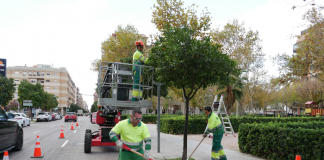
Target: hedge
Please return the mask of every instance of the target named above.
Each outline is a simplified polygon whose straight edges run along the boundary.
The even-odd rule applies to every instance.
[[[323,121],[324,123],[324,117],[284,117],[280,118],[276,117],[246,117],[242,116],[244,117],[230,117],[230,120],[232,125],[235,132],[239,132],[238,131],[240,124],[253,123],[259,123],[276,122],[281,122],[285,123],[290,122],[296,122],[300,121],[302,122],[319,121]]]
[[[324,122],[318,122],[314,121],[312,122],[302,123],[298,122],[280,123],[265,123],[241,124],[239,130],[239,147],[242,152],[260,156],[264,158],[271,159],[294,159],[296,155],[301,155],[302,160],[319,160],[324,159]]]
[[[185,117],[178,117],[176,118],[162,118],[161,120],[160,127],[160,131],[164,133],[177,134],[183,134],[184,132]],[[205,129],[207,124],[205,120],[205,119],[199,117],[195,118],[192,117],[188,119],[188,134],[202,134]]]

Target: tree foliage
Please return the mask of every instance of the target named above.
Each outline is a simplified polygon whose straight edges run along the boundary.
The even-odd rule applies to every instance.
[[[124,60],[126,59],[131,62],[133,54],[136,50],[135,43],[136,41],[141,40],[146,44],[146,38],[143,37],[143,35],[139,34],[137,29],[132,25],[129,24],[125,27],[121,26],[123,25],[118,25],[116,31],[115,29],[115,33],[116,37],[112,35],[110,35],[101,45],[102,57],[103,58],[92,61],[92,68],[94,71],[98,71],[98,69],[100,62],[104,61],[113,62]]]
[[[16,84],[14,84],[14,79],[11,78],[9,79],[5,77],[1,74],[0,75],[0,105],[4,106],[8,104],[11,99],[12,101],[13,96],[13,92],[14,93],[16,89],[15,88]]]
[[[40,83],[38,83],[35,85],[26,81],[22,81],[18,88],[18,96],[19,96],[18,100],[20,104],[23,104],[23,100],[32,100],[33,106],[34,107],[38,107],[42,109],[49,110],[49,109],[58,107],[59,102],[57,101],[58,97],[53,94],[49,93],[44,91],[43,88]]]
[[[206,11],[203,10],[200,17],[196,16],[197,12],[195,8],[199,7],[194,4],[190,6],[186,7],[184,7],[184,2],[180,0],[157,0],[157,4],[154,4],[153,6],[152,23],[156,25],[157,29],[160,31],[166,29],[165,23],[172,27],[177,28],[185,26],[191,29],[194,33],[192,34],[196,36],[198,35],[202,35],[203,31],[206,31],[210,29],[211,21],[210,13],[206,7]]]
[[[200,40],[194,35],[195,31],[187,27],[177,28],[173,28],[169,26],[169,27],[162,31],[162,35],[157,38],[151,50],[150,59],[151,57],[151,64],[154,68],[157,76],[156,79],[164,84],[180,89],[182,89],[184,98],[186,103],[186,121],[184,135],[184,150],[182,159],[186,159],[187,153],[187,134],[188,118],[189,102],[195,95],[200,88],[204,89],[211,85],[223,84],[227,84],[231,74],[237,74],[239,71],[235,68],[236,64],[233,60],[230,59],[228,55],[220,53],[219,45],[213,45],[209,36],[207,36]]]
[[[286,54],[277,55],[274,60],[279,66],[280,76],[277,82],[284,83],[290,82],[305,76],[315,77],[320,80],[324,81],[324,46],[324,18],[322,13],[320,9],[316,8],[312,8],[303,15],[303,19],[306,20],[306,23],[309,23],[308,28],[300,35],[296,36],[298,39],[296,53],[290,56]]]
[[[98,110],[97,101],[94,101],[94,102],[91,107],[90,111],[93,112],[97,112]]]

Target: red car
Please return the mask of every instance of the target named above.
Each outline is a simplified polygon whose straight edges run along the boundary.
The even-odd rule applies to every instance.
[[[51,113],[52,118],[52,122],[53,121],[57,120],[55,118],[55,114],[53,113]]]
[[[67,112],[65,116],[65,122],[70,121],[68,120],[76,122],[77,121],[77,117],[75,113],[73,112]]]

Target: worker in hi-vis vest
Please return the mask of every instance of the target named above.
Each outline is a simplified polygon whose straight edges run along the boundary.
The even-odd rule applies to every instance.
[[[214,113],[212,111],[211,107],[205,107],[204,111],[208,119],[208,128],[204,134],[203,137],[206,137],[208,133],[213,133],[213,139],[211,156],[211,160],[227,160],[224,150],[221,144],[222,136],[223,138],[224,128],[219,117]]]
[[[126,119],[121,121],[113,127],[109,134],[110,138],[113,142],[115,142],[117,147],[120,148],[119,156],[119,160],[143,160],[144,157],[145,160],[149,160],[149,154],[151,147],[151,139],[148,128],[145,123],[141,122],[142,118],[142,113],[140,109],[133,109],[132,113],[129,119]],[[122,148],[123,144],[124,144],[131,149],[132,149],[144,155],[143,157],[142,157],[130,151],[123,149]],[[143,146],[143,140],[145,143],[145,151],[144,153]],[[120,141],[117,136],[119,133],[120,135]]]
[[[139,66],[133,66],[132,72],[133,70],[134,79],[132,95],[132,101],[137,101],[142,99],[142,93],[143,87],[139,87],[140,81],[142,86],[143,85],[142,80],[142,76],[141,78],[140,73],[143,74],[143,68],[142,68]],[[136,40],[135,45],[137,49],[135,53],[133,55],[133,65],[142,65],[147,63],[148,62],[148,58],[144,57],[143,53],[144,43],[141,41],[137,41]]]

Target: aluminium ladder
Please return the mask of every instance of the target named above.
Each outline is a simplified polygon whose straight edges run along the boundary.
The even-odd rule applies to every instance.
[[[217,103],[217,94],[215,97],[214,102],[212,108],[213,112],[217,114],[221,120],[224,128],[225,134],[226,137],[227,135],[228,134],[233,134],[234,137],[236,137],[235,133],[232,126],[227,112],[223,98],[224,97],[222,93],[219,103],[218,101]]]

